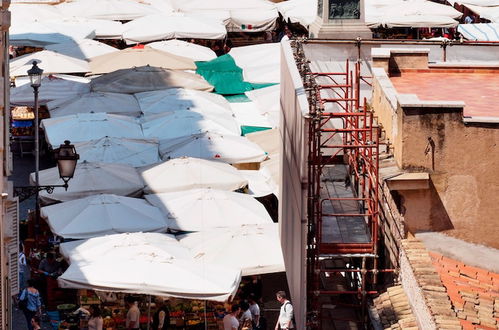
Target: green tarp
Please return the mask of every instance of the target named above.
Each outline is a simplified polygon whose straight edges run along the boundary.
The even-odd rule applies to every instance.
[[[214,92],[218,94],[227,95],[243,94],[244,92],[256,89],[270,86],[275,84],[254,84],[244,81],[243,74],[243,70],[237,66],[233,58],[228,54],[227,54],[207,62],[195,62],[197,68],[196,73],[204,77],[210,84],[214,86]]]
[[[241,126],[241,135],[244,136],[247,134],[255,132],[267,130],[272,129],[271,127],[250,126],[249,126]]]

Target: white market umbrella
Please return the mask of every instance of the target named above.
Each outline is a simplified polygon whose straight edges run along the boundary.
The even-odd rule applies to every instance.
[[[246,92],[245,93],[248,98],[252,100],[259,113],[266,117],[266,118],[272,127],[279,127],[280,123],[280,85],[272,85],[274,86],[267,87]]]
[[[280,43],[265,43],[267,44],[262,44],[238,47],[235,47],[230,50],[229,54],[234,60],[237,66],[243,69],[243,76],[245,81],[253,83],[280,83]]]
[[[60,21],[45,21],[41,22],[37,21],[27,23],[22,21],[20,22],[14,22],[10,28],[9,40],[11,45],[18,46],[26,46],[43,47],[50,44],[62,43],[66,43],[86,38],[95,38],[95,29],[84,24],[68,23],[64,23]]]
[[[223,117],[217,118],[216,116],[206,117],[198,113],[183,111],[178,111],[167,113],[153,117],[147,118],[141,125],[145,138],[155,138],[162,140],[175,139],[181,137],[193,135],[205,132],[211,132],[228,135],[241,136],[241,131],[240,127],[232,117]]]
[[[232,191],[245,187],[248,183],[246,179],[240,174],[238,170],[228,164],[220,162],[188,157],[182,157],[169,160],[165,162],[141,169],[139,171],[146,185],[144,192],[149,194],[153,193],[157,193],[181,191],[198,188],[208,188]]]
[[[278,225],[277,223],[267,223],[269,224],[247,225],[243,225],[238,227],[220,228],[201,232],[191,233],[179,236],[180,243],[189,249],[196,260],[201,262],[241,269],[243,276],[265,274],[285,271],[285,270]]]
[[[278,195],[278,186],[273,179],[270,171],[265,167],[264,167],[259,170],[239,170],[240,175],[241,175],[248,180],[248,194],[257,197],[261,197],[266,196],[271,194]]]
[[[445,28],[456,27],[459,23],[455,20],[447,16],[423,15],[392,16],[387,16],[385,15],[371,20],[367,21],[369,27],[385,26],[389,28],[402,27],[422,28],[429,27],[438,27]]]
[[[217,58],[216,53],[212,50],[210,48],[193,43],[175,39],[170,40],[149,43],[146,47],[150,47],[159,50],[168,52],[173,54],[190,58],[195,61],[209,61]]]
[[[218,94],[181,88],[172,88],[164,90],[152,91],[134,94],[139,103],[141,109],[145,116],[149,116],[154,115],[177,111],[192,111],[207,116],[216,115],[217,117],[224,116],[232,117],[231,107],[228,101],[222,96]]]
[[[261,162],[267,158],[266,153],[257,145],[244,137],[231,135],[223,135],[205,132],[204,133],[167,140],[160,141],[160,153],[163,160],[186,156],[221,161],[232,164],[256,162]]]
[[[220,16],[220,12],[228,12],[230,19],[227,27],[230,32],[257,32],[271,30],[275,27],[275,22],[278,17],[278,13],[275,4],[269,1],[251,0],[240,1],[226,0],[211,1],[197,0],[171,0],[172,4],[178,11],[191,14],[199,14]]]
[[[241,275],[240,270],[232,269],[225,267],[205,264],[201,265],[191,260],[173,259],[173,260],[155,256],[131,259],[126,256],[120,259],[104,258],[95,262],[72,263],[68,269],[58,278],[59,287],[64,288],[87,289],[103,291],[144,294],[150,295],[202,300],[225,301],[233,298],[239,286]]]
[[[283,17],[284,21],[289,21],[292,23],[300,23],[302,26],[307,27],[314,22],[317,16],[317,3],[306,0],[288,0],[280,3],[276,3],[277,8],[279,12]]]
[[[55,118],[51,118],[42,120],[41,125],[45,132],[47,142],[52,146],[57,146],[61,144],[67,139],[74,143],[88,141],[98,139],[106,136],[113,137],[140,139],[144,138],[140,125],[132,118],[125,116],[102,113],[83,113],[71,115]]]
[[[463,14],[451,6],[424,0],[408,0],[406,1],[401,1],[400,3],[391,5],[383,8],[383,15],[386,16],[395,16],[393,17],[402,16],[423,15],[440,16],[444,16],[449,17],[455,19],[459,19]]]
[[[53,118],[82,113],[100,113],[102,112],[137,117],[141,112],[138,102],[133,96],[128,94],[96,92],[88,93],[65,99],[55,100],[47,103],[47,108],[49,109],[51,118]]]
[[[75,58],[47,50],[37,52],[28,54],[15,58],[10,61],[10,77],[22,76],[26,76],[28,70],[32,68],[33,61],[36,61],[39,67],[44,70],[43,74],[66,73],[84,73],[89,72],[89,67],[86,61]]]
[[[162,90],[172,88],[186,88],[194,90],[209,91],[213,91],[213,86],[208,83],[202,76],[193,73],[163,69],[158,67],[143,66],[134,68],[118,70],[93,79],[91,83],[92,90],[104,92],[133,93],[137,93],[149,91]]]
[[[47,219],[47,223],[53,233],[65,238],[83,239],[119,233],[134,232],[165,232],[167,229],[167,223],[165,218],[158,208],[151,205],[142,199],[119,196],[107,194],[101,194],[52,205],[41,208],[41,216]]]
[[[73,42],[67,43],[49,45],[45,47],[46,50],[50,50],[55,52],[83,60],[87,60],[94,57],[115,52],[119,51],[119,50],[104,43],[95,40],[89,39],[84,39],[80,40],[77,40]]]
[[[66,2],[55,6],[66,16],[72,16],[89,18],[121,21],[122,20],[132,20],[144,16],[155,13],[155,9],[148,5],[139,3],[131,0],[108,0],[104,1],[100,0],[87,0],[83,1]]]
[[[70,181],[67,191],[61,187],[56,187],[51,195],[44,191],[40,193],[40,198],[47,203],[58,201],[67,201],[100,194],[114,194],[122,196],[136,196],[141,194],[145,183],[132,166],[123,164],[99,163],[82,162],[77,164],[74,176]],[[59,175],[59,171],[57,167],[53,167],[39,172],[39,185],[62,185],[63,182]],[[35,173],[30,173],[30,180],[32,185],[35,181]]]
[[[191,259],[192,256],[188,249],[180,245],[177,239],[172,235],[161,233],[155,233],[133,232],[129,233],[115,234],[96,237],[83,240],[78,240],[62,243],[59,247],[60,252],[70,263],[83,261],[90,262],[98,260],[102,258],[118,258],[124,256],[135,258],[140,258],[154,255],[170,259],[178,258],[183,259]]]
[[[39,89],[39,104],[44,105],[50,101],[72,97],[90,92],[90,80],[87,78],[60,74],[56,74],[43,77]],[[34,101],[33,94],[33,89],[29,82],[18,87],[12,88],[10,90],[10,100],[11,104],[20,105],[33,105]]]
[[[271,218],[263,205],[251,196],[241,193],[204,188],[175,192],[145,195],[145,198],[152,204],[160,208],[167,217],[169,221],[168,226],[170,229],[186,231],[201,231],[218,227],[230,227],[239,226],[243,224],[252,224],[271,223],[273,222]]]
[[[135,167],[145,166],[160,162],[157,140],[147,139],[134,139],[103,137],[103,138],[86,142],[74,143],[75,147],[80,157],[79,161],[112,163],[125,164]]]
[[[118,21],[100,19],[86,18],[78,16],[72,17],[64,17],[63,19],[59,19],[58,21],[69,24],[83,24],[94,29],[95,33],[95,39],[121,39],[123,31],[123,24]]]
[[[95,57],[90,60],[90,70],[92,74],[98,74],[107,73],[118,70],[144,66],[148,65],[173,70],[194,70],[197,68],[191,59],[150,48],[143,47],[145,48],[129,48],[116,52]]]
[[[43,21],[62,18],[62,14],[56,6],[49,5],[43,4],[17,4],[13,3],[9,6],[9,10],[11,13],[11,22],[16,22],[18,23],[23,22],[29,25],[28,22]]]
[[[196,16],[196,17],[185,16],[181,14],[174,15],[156,14],[140,18],[125,24],[124,25],[123,39],[129,44],[140,43],[166,39],[181,38],[210,39],[223,39],[227,33],[226,28],[220,20],[212,18]],[[150,28],[154,25],[154,29]]]

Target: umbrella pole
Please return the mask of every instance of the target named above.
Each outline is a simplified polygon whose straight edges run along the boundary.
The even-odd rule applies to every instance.
[[[148,295],[148,309],[147,326],[147,330],[150,330],[150,322],[151,306],[151,295]]]
[[[209,329],[208,328],[207,319],[206,307],[207,309],[207,302],[205,299],[204,304],[204,315],[205,330]]]

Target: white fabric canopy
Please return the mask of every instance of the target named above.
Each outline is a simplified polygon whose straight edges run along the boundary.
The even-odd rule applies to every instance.
[[[283,17],[285,21],[289,21],[292,23],[300,23],[302,26],[307,27],[314,22],[317,16],[317,1],[309,0],[290,0],[276,3],[277,8]]]
[[[64,73],[84,73],[89,72],[89,67],[86,61],[75,58],[47,50],[37,52],[28,54],[15,58],[10,61],[10,77],[22,76],[26,76],[29,69],[31,69],[33,61],[37,61],[39,67],[44,70],[43,74]]]
[[[260,114],[264,115],[270,123],[272,127],[279,127],[280,123],[280,85],[276,85],[268,87],[254,90],[246,92],[245,93],[255,104]]]
[[[489,20],[493,23],[499,23],[499,1],[497,1],[494,6],[480,6],[469,4],[463,4],[472,11],[477,14],[482,18]]]
[[[468,40],[489,41],[499,41],[499,23],[494,24],[490,23],[483,23],[481,24],[460,24],[458,27],[458,31],[462,34],[464,38]]]
[[[56,187],[53,193],[49,194],[44,191],[40,192],[40,198],[46,203],[58,201],[67,201],[94,195],[107,193],[125,196],[136,196],[142,193],[144,185],[143,181],[134,168],[129,165],[119,164],[82,162],[77,164],[74,176],[69,183],[68,191],[61,187]],[[63,183],[57,167],[39,171],[39,185],[62,185]],[[35,181],[35,173],[30,173],[30,181],[33,185]]]
[[[190,58],[194,61],[209,61],[214,59],[218,56],[210,48],[193,43],[180,40],[172,39],[173,40],[160,41],[147,44],[147,46],[155,49],[168,52],[173,54]]]
[[[223,39],[226,35],[227,31],[222,22],[217,19],[213,18],[197,16],[188,16],[180,14],[174,15],[156,14],[154,15],[146,16],[124,24],[123,39],[129,44],[154,41],[158,40],[178,38],[215,39]],[[154,25],[154,29],[150,28]]]
[[[154,233],[135,232],[131,233],[126,233],[109,235],[91,238],[84,240],[77,240],[63,243],[59,246],[60,252],[70,263],[77,262],[90,262],[104,258],[116,258],[125,255],[127,255],[133,258],[145,256],[146,258],[152,255],[159,256],[168,259],[180,258],[181,259],[192,259],[192,256],[188,249],[182,246],[176,238],[172,235],[161,233]]]
[[[466,5],[474,5],[478,6],[489,7],[498,6],[498,1],[496,0],[449,0],[448,1],[453,7],[455,3],[457,3]]]
[[[43,105],[52,100],[63,99],[90,92],[90,80],[86,78],[61,74],[61,75],[56,74],[43,77],[39,89],[39,103]],[[21,86],[10,89],[10,100],[11,104],[20,105],[33,105],[34,100],[33,95],[33,89],[29,83],[26,83]]]
[[[181,191],[198,188],[208,188],[232,191],[245,187],[248,182],[239,171],[230,165],[222,162],[186,157],[172,159],[168,161],[141,169],[139,171],[146,185],[144,192],[149,194],[154,193],[172,192]]]
[[[193,14],[201,14],[220,17],[220,12],[227,12],[230,17],[229,23],[227,27],[230,32],[257,32],[271,30],[275,27],[275,22],[278,16],[278,13],[275,4],[269,1],[261,0],[247,0],[243,1],[221,0],[212,1],[196,0],[172,0],[173,5],[178,11]]]
[[[85,263],[72,263],[68,269],[58,279],[59,287],[64,288],[75,288],[117,292],[145,294],[159,296],[164,296],[181,298],[220,301],[225,301],[233,298],[239,286],[241,275],[241,271],[224,267],[197,263],[191,260],[176,259],[172,260],[154,256],[131,259],[127,254],[119,258],[103,258],[98,261]]]
[[[82,113],[97,113],[102,112],[132,116],[138,116],[141,112],[138,102],[132,95],[116,93],[90,92],[91,93],[82,94],[71,98],[55,100],[47,103],[47,108],[49,109],[51,118],[53,118]]]
[[[136,167],[145,166],[160,162],[158,146],[157,140],[129,139],[122,138],[102,137],[104,138],[74,144],[77,151],[80,156],[79,161],[115,163],[126,164]]]
[[[445,16],[421,15],[409,15],[405,16],[385,16],[373,18],[366,18],[366,23],[370,28],[381,26],[385,26],[389,28],[402,27],[422,28],[427,27],[437,27],[446,28],[455,27],[459,24],[457,21],[449,17]]]
[[[132,232],[165,232],[167,228],[165,217],[158,208],[151,205],[142,199],[119,196],[107,194],[101,194],[52,205],[41,208],[41,216],[47,219],[47,222],[52,232],[57,235],[65,238],[82,239],[119,233]]]
[[[230,105],[233,113],[237,122],[240,126],[246,126],[267,127],[271,128],[272,124],[268,121],[266,117],[260,113],[254,102],[231,102]]]
[[[211,228],[239,226],[243,224],[253,224],[272,223],[272,220],[263,205],[251,196],[245,194],[234,192],[210,189],[195,189],[184,191],[165,193],[145,195],[145,198],[152,204],[161,209],[168,219],[168,228],[176,230],[189,231],[203,231]]]
[[[139,103],[141,109],[145,116],[148,116],[178,111],[187,111],[201,114],[205,116],[232,117],[231,107],[229,103],[225,98],[218,94],[201,91],[190,90],[182,88],[172,88],[170,89],[138,93],[135,96]]]
[[[267,158],[266,153],[257,145],[245,138],[240,136],[228,135],[222,135],[214,133],[203,133],[169,140],[160,141],[160,152],[162,159],[170,159],[184,156],[223,161],[227,163],[233,164],[255,162],[261,162]]]
[[[87,18],[111,20],[132,20],[144,16],[152,14],[157,10],[149,5],[142,4],[132,0],[108,0],[104,1],[100,0],[87,0],[81,1],[66,2],[56,6],[66,16],[84,17]]]
[[[198,113],[187,111],[175,111],[152,117],[151,117],[141,124],[143,133],[146,138],[156,138],[162,140],[174,139],[206,132],[212,132],[220,134],[240,136],[241,132],[240,127],[232,117],[222,117],[218,118],[215,116],[205,117]]]
[[[65,17],[60,21],[64,23],[71,24],[83,24],[95,30],[95,39],[121,39],[123,31],[123,25],[121,22],[102,19],[85,18],[83,17],[76,16],[72,17]]]
[[[273,273],[285,271],[283,256],[281,246],[281,242],[277,223],[267,223],[269,224],[247,225],[243,225],[239,227],[219,228],[207,231],[192,233],[179,236],[180,242],[183,246],[189,248],[195,259],[201,262],[241,269],[243,276]]]
[[[69,43],[57,44],[49,45],[45,47],[46,50],[50,50],[58,53],[83,60],[87,60],[94,57],[115,52],[120,51],[115,48],[101,42],[95,40],[89,39],[82,39],[74,42]]]
[[[278,195],[278,188],[277,184],[273,179],[271,173],[269,169],[264,167],[259,170],[240,170],[239,173],[248,180],[248,194],[257,197],[261,197],[266,196],[271,194]]]
[[[213,87],[202,77],[196,74],[185,72],[169,70],[156,67],[145,66],[136,68],[119,70],[99,77],[92,80],[91,86],[93,91],[127,93],[137,93],[149,91],[162,90],[172,88],[186,88],[195,90],[212,91]]]
[[[90,60],[90,70],[92,74],[98,74],[107,73],[118,70],[123,69],[146,66],[146,65],[175,70],[194,70],[197,68],[191,59],[151,48],[147,48],[129,48],[116,52],[95,57]]]
[[[408,0],[406,1],[402,1],[398,4],[393,4],[389,6],[383,7],[383,12],[384,16],[405,16],[420,15],[427,16],[425,15],[438,16],[444,16],[456,19],[460,18],[463,14],[451,6],[423,0]]]
[[[280,83],[280,43],[269,43],[265,44],[253,45],[232,48],[229,53],[234,59],[237,65],[243,69],[244,80],[248,82],[257,83]]]
[[[17,4],[13,3],[9,6],[9,10],[11,13],[11,22],[15,23],[20,24],[21,22],[25,24],[31,24],[28,22],[43,21],[54,19],[62,19],[62,14],[56,6],[49,5],[45,4]]]
[[[57,146],[66,140],[70,140],[74,143],[93,140],[108,136],[111,137],[119,137],[135,139],[144,139],[140,125],[133,119],[127,116],[116,115],[103,113],[79,113],[81,114],[69,115],[56,118],[42,119],[41,126],[45,131],[47,143],[53,146]]]
[[[78,24],[74,23],[66,23],[59,21],[55,22],[51,21],[38,22],[38,21],[28,23],[20,21],[22,22],[12,22],[12,26],[10,28],[9,40],[11,45],[18,46],[27,46],[44,47],[45,45],[59,43],[66,43],[85,38],[95,38],[95,28],[86,25],[82,23]]]

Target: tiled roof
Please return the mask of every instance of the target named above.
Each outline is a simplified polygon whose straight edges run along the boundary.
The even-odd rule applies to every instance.
[[[499,329],[499,274],[490,272],[486,270],[466,265],[456,260],[451,259],[436,253],[430,252],[430,254],[433,264],[437,270],[451,300],[454,309],[464,329]]]
[[[401,244],[409,262],[419,287],[420,287],[424,301],[431,314],[431,316],[438,329],[463,329],[454,312],[449,298],[447,294],[446,289],[443,285],[438,273],[432,263],[432,259],[423,243],[415,239],[404,239]]]
[[[401,285],[388,288],[387,292],[382,294],[373,300],[374,305],[382,327],[385,329],[402,329],[407,330],[418,329],[416,318],[412,312],[408,298]]]

